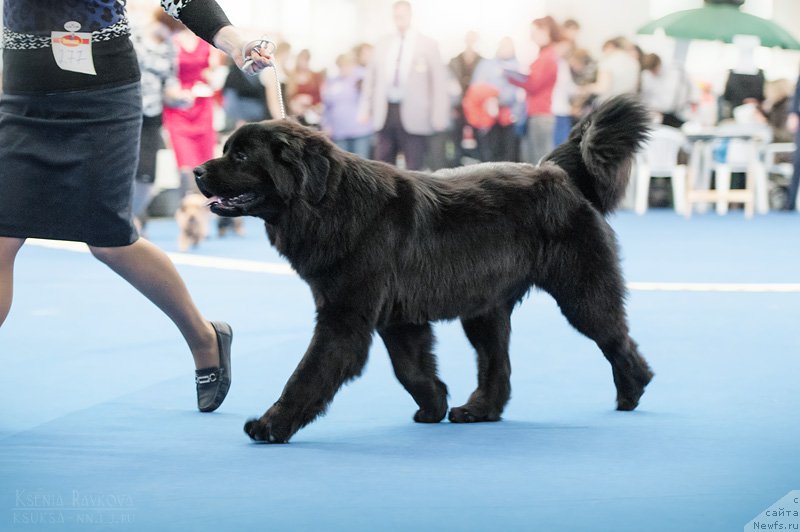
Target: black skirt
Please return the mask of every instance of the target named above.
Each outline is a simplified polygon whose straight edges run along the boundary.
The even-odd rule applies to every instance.
[[[115,247],[128,245],[136,241],[138,234],[132,222],[131,203],[133,182],[137,167],[142,116],[139,82],[117,87],[48,94],[5,94],[0,97],[0,236],[78,241],[100,247]]]

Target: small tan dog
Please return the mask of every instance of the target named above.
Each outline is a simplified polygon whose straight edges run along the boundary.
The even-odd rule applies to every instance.
[[[192,193],[184,197],[180,206],[174,215],[179,227],[178,242],[178,249],[182,252],[188,251],[190,247],[195,249],[203,240],[207,239],[210,214],[209,210],[207,206],[208,200],[200,194],[196,193]]]

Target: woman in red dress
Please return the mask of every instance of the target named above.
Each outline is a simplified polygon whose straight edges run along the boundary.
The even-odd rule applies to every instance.
[[[214,157],[214,149],[217,141],[213,123],[213,91],[208,83],[210,70],[218,59],[213,48],[188,30],[182,30],[173,37],[178,54],[178,81],[180,86],[168,92],[168,96],[163,117],[164,125],[169,134],[170,141],[181,176],[181,196],[196,190],[192,176],[192,169]]]

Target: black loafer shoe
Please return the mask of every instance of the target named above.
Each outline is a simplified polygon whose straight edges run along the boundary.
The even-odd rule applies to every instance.
[[[198,408],[201,412],[213,412],[222,404],[229,390],[231,382],[231,363],[230,359],[232,339],[232,328],[225,322],[210,322],[216,333],[220,360],[220,366],[200,369],[195,371]]]

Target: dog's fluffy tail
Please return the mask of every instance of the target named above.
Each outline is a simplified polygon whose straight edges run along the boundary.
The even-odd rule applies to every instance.
[[[544,158],[543,162],[551,161],[566,171],[574,183],[602,214],[612,212],[623,198],[629,180],[634,154],[648,138],[650,119],[647,109],[633,97],[620,96],[609,100],[574,126],[567,141]]]

